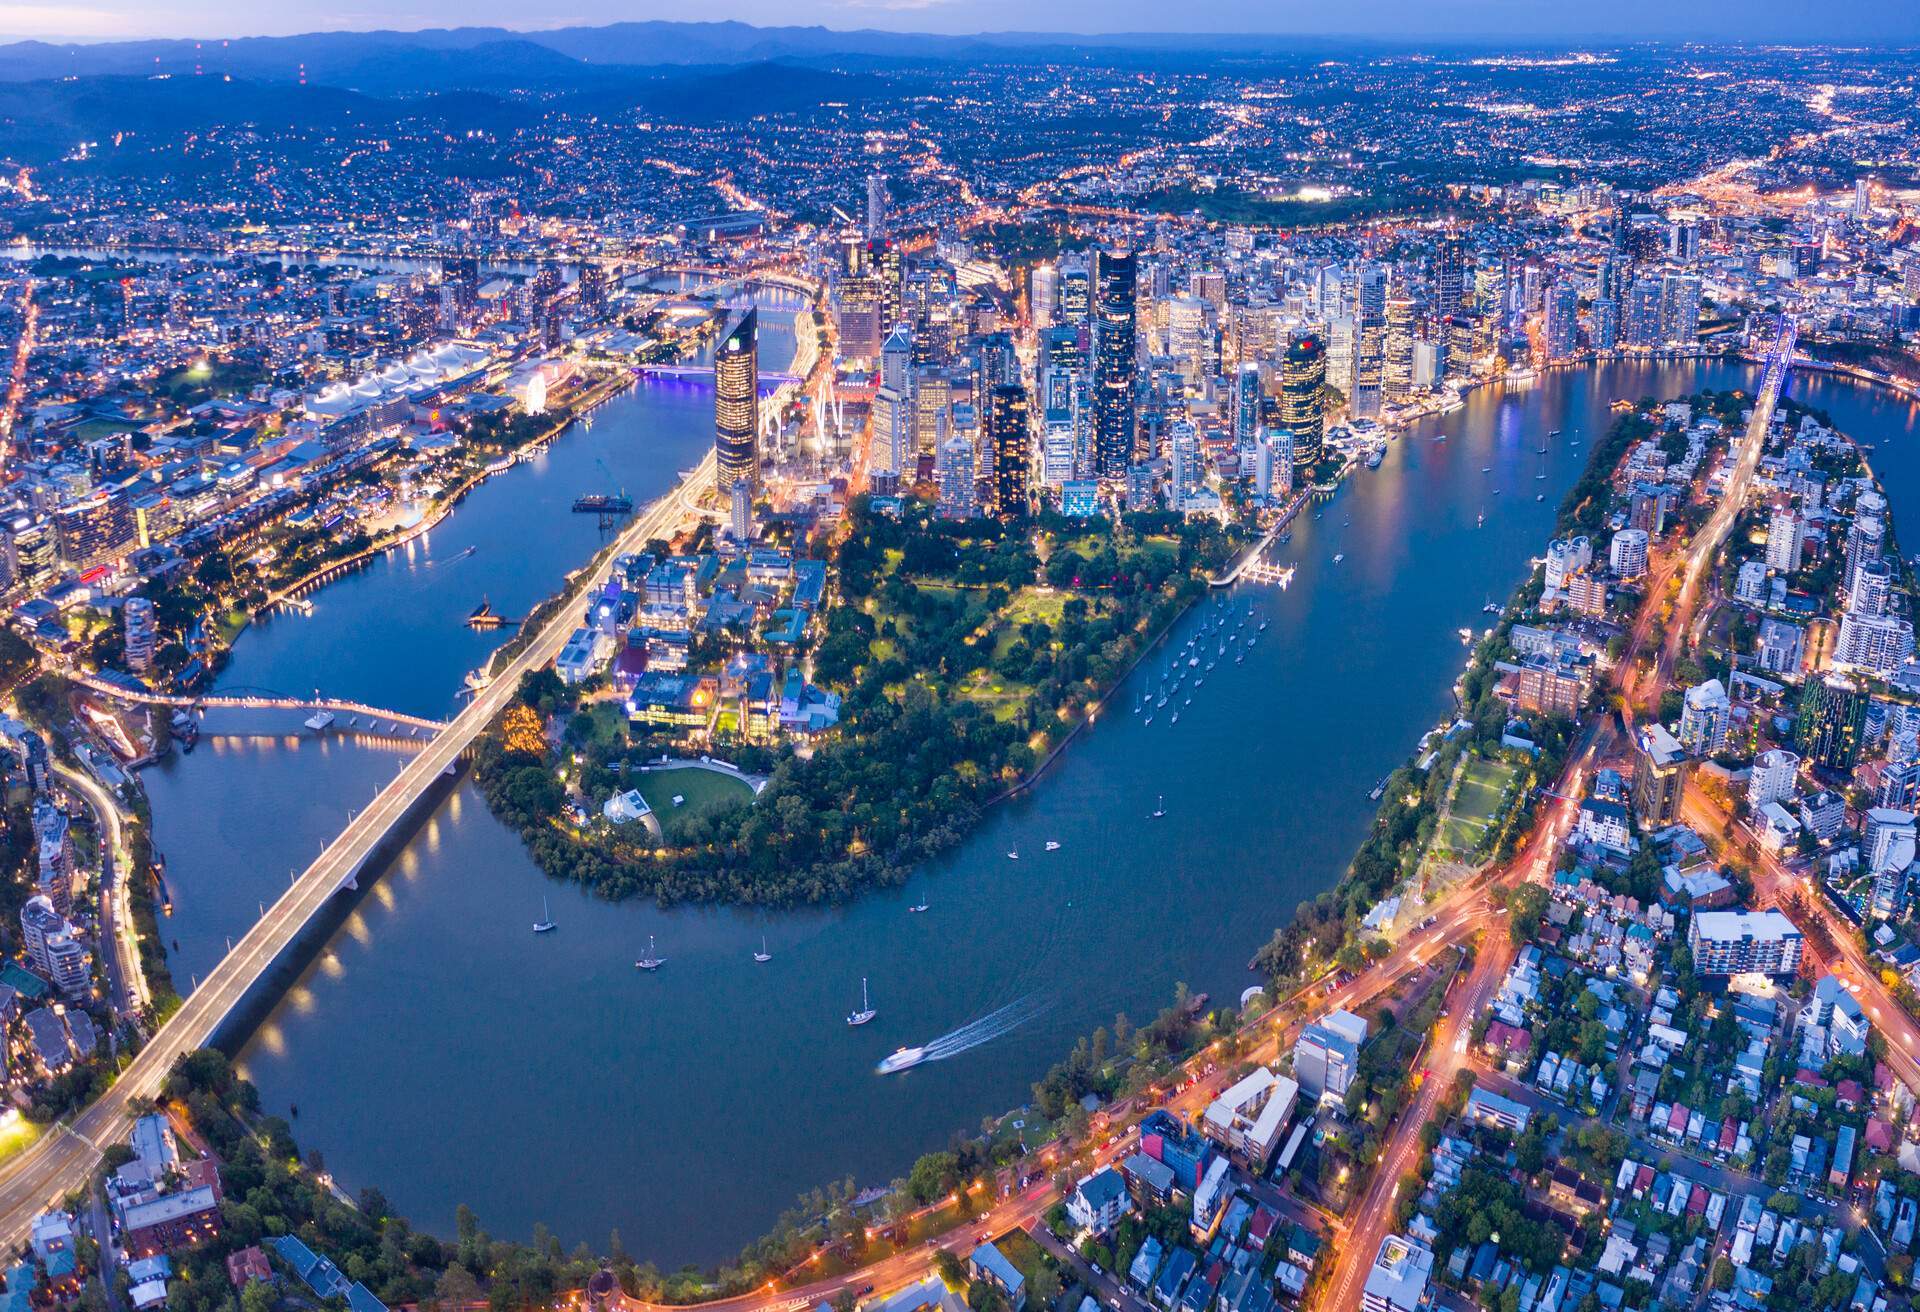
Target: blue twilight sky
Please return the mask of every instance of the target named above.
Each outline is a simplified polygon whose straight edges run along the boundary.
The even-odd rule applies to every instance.
[[[840,29],[873,28],[949,33],[990,31],[1113,32],[1263,32],[1429,39],[1452,36],[1533,39],[1693,38],[1769,40],[1920,41],[1920,0],[1610,0],[1599,4],[1573,0],[1206,0],[1176,7],[1163,0],[824,0],[550,0],[530,5],[524,0],[254,0],[242,6],[227,0],[0,0],[0,35],[100,40],[149,36],[233,36],[369,28],[409,29],[474,24],[534,28],[651,18],[685,20],[735,19],[763,25],[814,24]]]

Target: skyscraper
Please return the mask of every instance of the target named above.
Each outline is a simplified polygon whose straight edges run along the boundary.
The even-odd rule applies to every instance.
[[[1467,275],[1467,252],[1465,242],[1458,237],[1450,235],[1442,242],[1435,258],[1433,284],[1435,314],[1442,317],[1454,314],[1462,308]]]
[[[1323,390],[1327,369],[1327,352],[1322,338],[1317,333],[1305,332],[1292,337],[1282,363],[1281,396],[1281,417],[1283,425],[1292,437],[1292,462],[1296,467],[1309,468],[1319,460],[1325,428]]]
[[[1027,515],[1031,462],[1030,405],[1027,390],[1017,383],[1004,383],[993,387],[988,400],[986,437],[992,460],[991,497],[990,513],[1003,519]]]
[[[884,236],[886,229],[886,216],[888,195],[887,178],[883,173],[868,174],[866,181],[866,215],[865,234],[870,239],[876,239]]]
[[[1384,372],[1387,286],[1385,266],[1368,261],[1360,267],[1357,281],[1355,342],[1352,386],[1349,398],[1349,410],[1358,417],[1371,417],[1379,412]]]
[[[1414,356],[1414,304],[1407,297],[1395,297],[1386,304],[1383,343],[1382,394],[1385,400],[1401,405],[1410,400],[1413,392]]]
[[[757,445],[758,421],[757,312],[750,307],[736,316],[727,327],[714,354],[716,485],[725,494],[737,483],[743,481],[756,493],[759,487],[760,473]]]
[[[1232,401],[1232,429],[1236,450],[1242,454],[1251,453],[1258,433],[1263,396],[1260,373],[1257,364],[1244,363],[1237,376]]]
[[[1661,336],[1668,345],[1691,346],[1698,340],[1701,309],[1701,281],[1698,277],[1669,274],[1663,279],[1661,287]]]
[[[1136,258],[1133,252],[1102,251],[1098,252],[1094,287],[1094,429],[1098,475],[1105,478],[1121,478],[1134,457],[1136,423],[1134,389],[1136,358]]]
[[[1555,281],[1546,294],[1543,321],[1543,339],[1547,358],[1552,361],[1561,361],[1571,358],[1577,347],[1578,315],[1578,287],[1570,278],[1562,277]]]

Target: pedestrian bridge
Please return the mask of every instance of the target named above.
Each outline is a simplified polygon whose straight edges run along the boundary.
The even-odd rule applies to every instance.
[[[311,697],[297,697],[267,689],[233,688],[217,694],[169,694],[139,690],[112,681],[89,676],[75,676],[71,681],[95,693],[135,704],[171,707],[192,711],[220,707],[247,709],[325,710],[338,716],[365,717],[376,723],[383,722],[396,726],[436,732],[446,727],[445,722],[349,700],[321,697],[317,691]]]

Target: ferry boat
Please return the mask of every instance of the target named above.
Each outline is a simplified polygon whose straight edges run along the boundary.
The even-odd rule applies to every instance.
[[[1058,841],[1048,840],[1044,845],[1044,850],[1048,852],[1056,851],[1060,849],[1061,845]]]
[[[925,1047],[902,1047],[876,1065],[876,1073],[886,1075],[904,1071],[920,1064],[926,1059]]]
[[[332,726],[336,718],[333,712],[320,710],[304,721],[305,728],[317,733],[323,732]]]

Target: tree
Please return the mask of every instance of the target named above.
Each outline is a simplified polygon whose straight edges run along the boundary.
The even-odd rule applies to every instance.
[[[935,1251],[934,1266],[944,1283],[951,1289],[965,1288],[968,1282],[968,1274],[965,1265],[957,1255],[948,1249],[942,1248]]]

